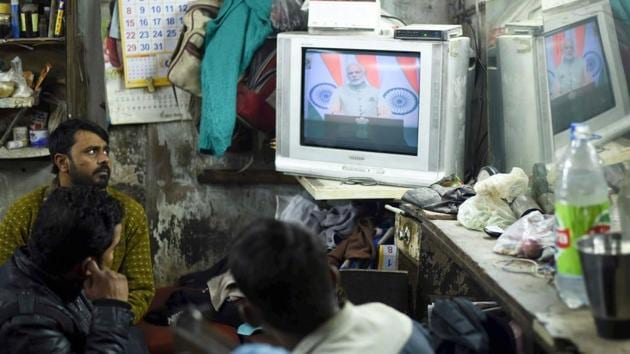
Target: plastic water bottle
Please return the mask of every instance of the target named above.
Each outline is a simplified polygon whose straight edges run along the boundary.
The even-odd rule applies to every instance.
[[[593,137],[587,125],[573,123],[571,127],[571,144],[562,161],[558,165],[558,171],[555,191],[556,239],[556,244],[558,248],[556,255],[556,264],[557,270],[555,282],[560,296],[569,308],[577,308],[588,303],[579,256],[576,245],[579,238],[590,233],[598,233],[608,231],[610,227],[608,188],[597,153],[591,142]]]

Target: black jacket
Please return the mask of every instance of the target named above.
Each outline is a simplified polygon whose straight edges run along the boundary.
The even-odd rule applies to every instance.
[[[53,305],[70,320],[71,326],[62,326],[58,320],[37,313],[19,314],[0,324],[0,353],[124,353],[133,317],[129,303],[113,300],[98,300],[91,302],[85,297],[79,285],[70,283],[46,273],[32,262],[25,248],[20,248],[0,269],[0,289],[19,295],[21,291],[26,290],[35,295],[35,300]],[[11,305],[7,299],[0,298],[0,310]]]

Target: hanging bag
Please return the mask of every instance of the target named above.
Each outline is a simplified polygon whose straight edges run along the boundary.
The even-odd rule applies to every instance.
[[[184,25],[176,47],[171,58],[167,74],[167,77],[173,85],[199,97],[201,96],[201,86],[200,79],[201,61],[203,57],[207,22],[213,20],[217,15],[223,0],[199,0],[191,3],[183,19]]]

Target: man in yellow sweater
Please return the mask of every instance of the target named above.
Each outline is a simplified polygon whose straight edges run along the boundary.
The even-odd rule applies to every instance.
[[[0,264],[5,263],[17,248],[26,244],[41,206],[48,196],[55,188],[81,184],[90,184],[106,189],[110,195],[120,202],[123,207],[124,215],[122,223],[123,227],[121,239],[114,252],[114,259],[111,269],[127,276],[129,291],[129,299],[134,317],[134,323],[139,322],[147,310],[155,292],[147,218],[142,206],[130,197],[108,186],[111,169],[111,161],[109,157],[109,137],[107,132],[96,124],[80,119],[72,119],[64,122],[50,135],[49,148],[53,164],[53,172],[56,176],[50,185],[40,187],[19,199],[10,207],[0,225]]]

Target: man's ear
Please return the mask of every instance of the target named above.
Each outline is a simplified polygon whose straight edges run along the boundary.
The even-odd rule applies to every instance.
[[[247,299],[243,299],[238,302],[238,307],[239,313],[243,321],[251,325],[256,327],[261,326],[262,322],[259,312],[255,306],[250,303]]]
[[[92,257],[88,257],[84,259],[80,264],[79,274],[86,277],[91,275],[91,273],[89,269],[88,268],[88,264],[95,259]]]
[[[69,170],[69,158],[66,154],[62,154],[58,153],[53,156],[53,161],[61,173],[62,172],[67,173]]]
[[[335,288],[339,287],[340,283],[340,273],[336,266],[330,265],[329,266],[329,274],[331,278],[332,283],[334,287]]]

